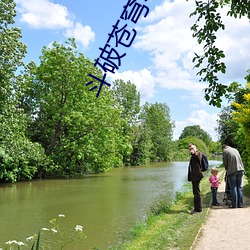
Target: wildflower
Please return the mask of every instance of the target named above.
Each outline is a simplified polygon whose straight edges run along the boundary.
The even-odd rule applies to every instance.
[[[50,229],[46,228],[42,228],[43,231],[50,231]]]
[[[78,231],[83,231],[83,226],[79,225],[76,225],[75,230]]]
[[[18,247],[19,246],[26,245],[24,243],[20,241],[21,242],[17,242]]]
[[[31,237],[27,237],[26,240],[27,241],[31,240],[35,237],[33,236],[29,236]]]
[[[60,214],[57,216],[61,217],[65,217],[65,215],[64,214]]]
[[[15,241],[17,240],[14,240],[6,242],[6,244],[11,245],[13,243],[20,246],[25,245],[24,243],[20,241],[21,242]]]
[[[13,243],[17,244],[17,241],[15,240],[10,241],[12,240],[9,241],[5,243],[9,245],[11,245]]]
[[[53,228],[51,228],[51,232],[52,230],[55,234],[56,233],[59,231]]]

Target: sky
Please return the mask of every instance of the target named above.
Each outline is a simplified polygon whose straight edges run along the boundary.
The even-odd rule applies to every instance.
[[[208,105],[204,98],[204,90],[208,85],[199,81],[192,60],[195,52],[202,53],[202,48],[193,37],[190,28],[196,19],[188,17],[195,9],[194,0],[138,0],[134,3],[140,4],[141,13],[140,18],[136,20],[139,15],[134,15],[134,22],[132,22],[133,15],[127,20],[121,17],[128,0],[29,0],[16,0],[17,8],[16,25],[22,29],[22,42],[26,43],[28,52],[24,60],[27,63],[33,60],[38,64],[43,46],[51,46],[52,42],[64,43],[68,38],[75,37],[78,46],[78,50],[93,61],[100,56],[102,52],[99,48],[104,48],[115,25],[119,21],[119,28],[127,25],[123,30],[129,31],[119,40],[124,46],[115,47],[114,38],[110,40],[110,46],[121,56],[119,67],[114,73],[108,72],[106,81],[110,83],[116,79],[121,79],[134,83],[141,96],[141,106],[145,103],[166,103],[170,110],[171,119],[175,124],[173,139],[177,140],[186,126],[198,125],[210,135],[215,142],[219,138],[214,130],[217,126],[218,115],[222,109]],[[218,33],[217,40],[217,45],[224,50],[226,56],[225,61],[227,68],[226,74],[219,76],[222,83],[227,84],[236,81],[245,85],[246,81],[244,78],[250,68],[250,23],[247,18],[237,19],[226,16],[227,8],[222,8],[221,13],[226,29]],[[93,90],[90,94],[95,95],[97,91]],[[225,100],[223,106],[229,105]]]

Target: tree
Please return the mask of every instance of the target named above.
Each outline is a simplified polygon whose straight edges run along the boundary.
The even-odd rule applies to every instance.
[[[231,106],[227,106],[229,107],[224,107],[221,111],[219,115],[218,124],[218,128],[217,126],[216,130],[220,138],[219,140],[223,146],[224,143],[225,144],[235,147],[237,146],[235,142],[235,136],[239,128],[239,124],[235,121],[232,118],[232,110]]]
[[[207,156],[209,153],[209,151],[205,143],[200,139],[196,137],[192,136],[188,136],[184,138],[179,140],[178,142],[178,146],[180,150],[185,150],[186,154],[190,156],[189,149],[188,151],[188,146],[191,142],[192,143],[196,145],[198,150],[206,154]]]
[[[90,93],[86,85],[89,80],[89,71],[97,77],[102,78],[102,73],[89,59],[85,58],[83,54],[78,52],[74,38],[69,40],[64,44],[59,44],[54,42],[51,48],[44,47],[40,59],[40,65],[36,66],[33,62],[29,66],[29,77],[26,79],[29,84],[29,90],[23,105],[32,107],[30,113],[29,135],[32,141],[41,143],[45,149],[46,155],[56,164],[56,168],[42,169],[51,174],[72,175],[89,171],[106,171],[122,163],[121,147],[125,150],[129,145],[125,144],[123,139],[120,134],[121,126],[120,111],[116,106],[110,90],[106,88],[102,90],[102,95],[97,98]]]
[[[249,178],[250,174],[250,156],[249,158],[250,150],[249,142],[250,138],[250,87],[250,82],[248,82],[246,87],[247,91],[246,92],[243,96],[244,102],[240,103],[235,102],[237,101],[232,102],[232,106],[236,108],[236,110],[232,112],[232,116],[233,120],[237,122],[239,125],[239,129],[237,130],[241,132],[240,141],[241,143],[239,151],[242,153],[244,162],[245,163],[246,173]],[[249,76],[245,79],[249,80]]]
[[[199,138],[201,140],[209,147],[210,143],[212,142],[212,138],[211,137],[207,132],[202,129],[201,129],[199,125],[195,125],[191,126],[188,126],[184,128],[179,138],[179,140],[184,139],[186,137],[190,137],[190,136]]]
[[[6,105],[12,104],[15,99],[13,96],[13,91],[19,90],[18,84],[20,84],[19,78],[16,76],[16,72],[19,67],[24,65],[22,59],[26,53],[26,45],[19,40],[22,38],[21,31],[19,28],[13,26],[16,13],[15,9],[16,5],[13,0],[4,0],[0,2],[0,90],[0,113],[5,109]]]
[[[128,125],[130,125],[134,124],[138,122],[138,115],[140,111],[140,93],[136,90],[136,85],[130,82],[131,81],[125,82],[121,79],[119,80],[115,80],[113,83],[113,90],[114,96],[118,104],[121,106],[122,110],[121,117],[127,120]]]
[[[115,80],[113,83],[113,94],[118,106],[121,110],[122,130],[121,129],[122,136],[131,146],[131,151],[126,150],[122,152],[124,165],[137,165],[135,154],[137,154],[138,132],[138,115],[140,111],[140,95],[136,88],[136,85],[130,82],[131,81],[125,82],[122,80]]]
[[[210,83],[209,84],[208,88],[205,89],[205,99],[212,105],[220,107],[222,101],[221,97],[226,94],[227,91],[231,91],[230,87],[226,85],[219,83],[218,75],[220,72],[224,74],[226,71],[226,66],[223,60],[225,57],[223,50],[219,49],[215,44],[217,38],[216,34],[220,29],[224,30],[225,26],[222,21],[221,15],[219,9],[220,6],[230,5],[230,10],[227,14],[236,18],[240,18],[247,15],[250,20],[250,9],[249,0],[220,0],[222,1],[214,0],[200,0],[196,2],[196,10],[189,16],[198,16],[196,21],[191,28],[193,32],[193,37],[197,38],[198,43],[200,44],[204,43],[203,49],[204,53],[202,55],[194,54],[193,62],[197,63],[193,66],[200,69],[197,75],[201,76],[200,80]]]
[[[27,123],[24,111],[20,106],[20,100],[23,96],[25,87],[22,73],[20,72],[21,68],[24,64],[22,60],[26,52],[26,45],[21,42],[20,40],[22,36],[20,29],[14,26],[14,18],[16,14],[15,7],[15,2],[11,0],[2,0],[0,3],[0,149],[1,153],[0,166],[0,179],[2,180],[15,182],[20,179],[32,179],[40,165],[46,164],[46,159],[41,145],[32,143],[28,139],[26,135]]]
[[[171,150],[173,130],[173,124],[171,120],[169,107],[164,103],[160,103],[150,104],[146,102],[142,108],[141,119],[141,123],[147,132],[149,137],[152,144],[152,147],[150,151],[151,154],[150,158],[152,162],[162,161],[166,161],[170,160],[171,156]]]

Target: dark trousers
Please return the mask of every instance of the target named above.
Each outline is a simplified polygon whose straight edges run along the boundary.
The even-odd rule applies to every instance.
[[[199,188],[200,182],[201,181],[192,181],[192,186],[194,198],[194,210],[198,212],[202,211],[201,195],[200,190],[200,186]]]
[[[215,187],[211,187],[212,195],[212,205],[214,205],[214,206],[218,204],[217,197],[217,189],[219,188]]]

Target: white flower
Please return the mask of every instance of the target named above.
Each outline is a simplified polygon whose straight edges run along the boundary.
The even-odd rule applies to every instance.
[[[55,234],[56,233],[59,231],[53,228],[51,228],[51,232],[52,230]]]
[[[75,228],[76,231],[83,231],[83,226],[79,225],[76,225]]]
[[[50,231],[50,229],[46,228],[42,228],[43,231]]]
[[[6,242],[6,244],[10,244],[9,245],[13,243],[17,244],[17,241],[15,240],[10,241]]]
[[[35,237],[33,236],[29,236],[31,237],[27,237],[26,240],[27,241],[31,240]]]
[[[21,242],[17,242],[17,245],[21,246],[26,244],[24,244],[24,243],[20,241]]]
[[[13,243],[19,245],[19,246],[26,245],[24,243],[20,241],[21,242],[19,242],[15,240],[11,240],[13,241],[9,241],[4,244],[8,244],[9,245]]]
[[[57,216],[61,217],[65,217],[65,215],[64,214],[60,214]]]

